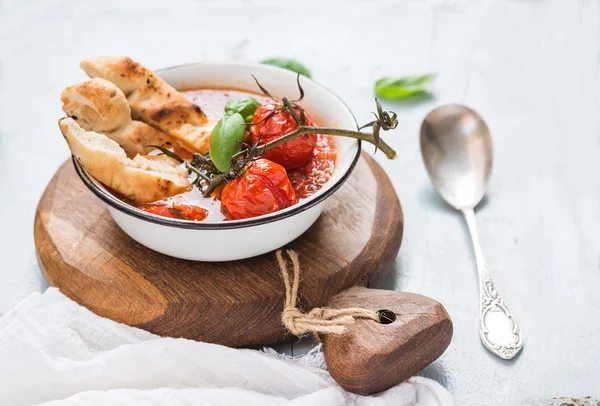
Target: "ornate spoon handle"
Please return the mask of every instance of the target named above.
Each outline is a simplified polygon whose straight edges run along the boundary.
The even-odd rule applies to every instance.
[[[477,264],[480,288],[480,337],[486,348],[496,355],[504,359],[511,359],[523,348],[523,342],[519,326],[499,294],[488,270],[480,244],[475,217],[473,209],[462,209],[463,213],[467,222],[473,245]]]

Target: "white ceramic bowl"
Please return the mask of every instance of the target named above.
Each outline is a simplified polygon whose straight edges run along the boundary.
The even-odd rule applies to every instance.
[[[227,261],[253,257],[276,249],[290,242],[301,235],[317,220],[323,209],[325,199],[333,194],[349,176],[360,156],[360,142],[350,138],[335,137],[338,154],[334,175],[317,193],[286,209],[271,214],[248,219],[213,223],[171,219],[147,213],[124,203],[107,191],[104,186],[89,175],[76,159],[73,160],[76,171],[87,187],[106,203],[109,212],[120,228],[132,238],[150,249],[178,258],[200,261]],[[255,92],[259,89],[250,74],[255,75],[261,83],[276,98],[284,97],[293,98],[298,94],[295,73],[272,66],[249,63],[198,63],[168,68],[156,71],[161,78],[177,89],[208,88],[231,88]],[[307,78],[301,76],[301,83],[306,93],[302,104],[320,125],[356,130],[357,124],[351,112],[341,99],[322,86]]]

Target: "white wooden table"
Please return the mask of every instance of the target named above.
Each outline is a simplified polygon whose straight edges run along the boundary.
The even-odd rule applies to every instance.
[[[361,123],[367,121],[373,108],[373,82],[381,76],[437,72],[436,99],[419,105],[385,104],[399,114],[400,128],[386,137],[400,155],[393,163],[377,157],[392,179],[407,218],[404,239],[393,276],[386,283],[386,287],[426,294],[444,303],[456,326],[453,342],[442,358],[423,371],[454,393],[458,404],[481,405],[551,404],[544,401],[555,396],[600,396],[600,8],[597,0],[540,1],[295,1],[145,1],[133,3],[115,0],[96,2],[0,0],[0,286],[0,312],[5,312],[30,293],[47,288],[38,268],[32,237],[32,227],[36,203],[56,168],[70,155],[55,122],[61,115],[59,96],[64,86],[86,79],[78,67],[79,60],[92,55],[126,54],[153,68],[195,61],[240,60],[253,61],[275,56],[295,56],[311,69],[315,78],[345,99]],[[498,286],[523,327],[525,351],[513,362],[501,361],[485,351],[478,339],[477,309],[478,301],[475,265],[466,228],[460,216],[445,206],[430,185],[419,154],[418,131],[422,118],[433,106],[449,102],[464,102],[479,111],[489,123],[495,143],[495,167],[487,204],[478,211],[482,241]]]

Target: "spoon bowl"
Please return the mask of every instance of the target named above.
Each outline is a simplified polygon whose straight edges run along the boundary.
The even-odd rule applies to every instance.
[[[475,207],[485,195],[491,174],[493,161],[493,153],[492,142],[489,130],[483,119],[473,110],[465,106],[452,104],[439,107],[430,112],[425,118],[421,129],[420,140],[423,159],[427,170],[432,182],[440,194],[447,203],[458,210]]]

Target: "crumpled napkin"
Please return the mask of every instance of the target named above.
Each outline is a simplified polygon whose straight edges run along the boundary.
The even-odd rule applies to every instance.
[[[322,355],[318,349],[302,357],[285,357],[272,351],[242,350],[184,339],[164,338],[98,316],[64,296],[54,287],[41,294],[33,294],[0,319],[0,404],[5,405],[263,405],[392,405],[446,406],[452,405],[451,395],[436,382],[422,377],[414,377],[395,387],[374,396],[366,397],[348,393],[338,386],[323,367]]]

